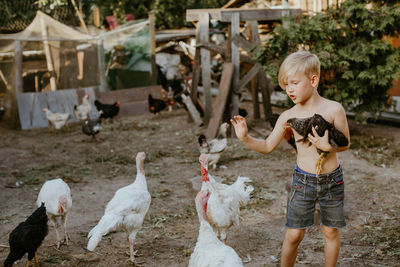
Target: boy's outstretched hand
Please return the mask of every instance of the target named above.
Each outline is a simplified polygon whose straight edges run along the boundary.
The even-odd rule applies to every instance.
[[[236,135],[239,139],[243,141],[243,140],[246,136],[247,138],[248,130],[245,118],[239,115],[235,115],[233,119],[231,119],[231,122],[234,127]]]

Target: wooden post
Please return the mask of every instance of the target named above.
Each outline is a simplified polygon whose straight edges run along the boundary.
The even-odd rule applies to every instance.
[[[22,65],[23,57],[21,40],[15,40],[15,95],[16,95],[23,92],[23,88],[22,71]]]
[[[49,43],[48,44],[48,40],[43,40],[45,54],[46,56],[46,60],[48,71],[49,71],[51,76],[50,79],[51,90],[54,91],[58,90],[57,89],[56,84],[56,80],[54,66],[52,60]],[[48,34],[47,33],[47,28],[43,19],[44,18],[40,18],[41,29],[42,31],[42,36],[47,39]]]
[[[99,90],[100,92],[104,92],[108,90],[108,86],[106,76],[105,63],[104,48],[103,44],[103,40],[99,39],[98,42],[97,57],[98,55],[98,68],[100,80],[100,85]]]
[[[207,126],[212,114],[212,100],[211,89],[210,56],[210,51],[202,48],[201,51],[201,55],[202,77],[202,82],[204,90],[205,104],[205,111],[204,122]],[[200,42],[205,43],[209,42],[209,14],[206,12],[200,14],[200,21],[199,19],[200,27]]]
[[[260,113],[258,95],[259,90],[258,89],[258,76],[256,76],[252,78],[251,83],[251,90],[253,106],[253,118],[255,119],[259,119],[260,117]],[[247,24],[250,30],[250,41],[251,41],[255,44],[260,45],[261,43],[260,38],[258,32],[258,25],[257,21],[248,21]]]
[[[232,53],[232,61],[234,69],[232,83],[232,87],[235,88],[239,85],[240,73],[240,51],[238,46],[237,46],[233,41],[231,45]],[[233,37],[240,34],[240,12],[236,12],[232,14],[231,21],[231,31],[232,37]],[[239,109],[239,97],[237,93],[238,92],[232,92],[232,109],[231,116],[238,115]]]
[[[267,121],[271,115],[272,114],[272,110],[270,102],[270,88],[272,87],[271,83],[266,76],[264,71],[262,70],[260,70],[258,74],[260,83],[260,90],[262,94],[263,103],[265,120]]]
[[[208,126],[206,136],[211,139],[216,137],[219,127],[222,122],[222,120],[226,105],[228,99],[231,86],[232,77],[233,71],[233,63],[224,63],[223,66],[221,81],[219,87],[219,91],[214,103],[214,112]]]
[[[151,68],[152,66],[151,73],[151,83],[152,85],[156,85],[157,83],[157,72],[155,56],[156,45],[155,36],[155,15],[152,13],[150,13],[149,16],[149,23],[150,39],[150,43],[151,63]]]
[[[196,29],[196,44],[195,55],[193,65],[193,72],[191,90],[191,98],[193,103],[197,103],[197,90],[200,77],[200,67],[201,61],[200,52],[200,48],[198,45],[200,42],[200,25],[198,22]]]
[[[71,0],[71,2],[73,5],[79,19],[82,27],[85,32],[85,33],[89,34],[89,32],[84,21],[83,17],[76,4],[75,0]]]

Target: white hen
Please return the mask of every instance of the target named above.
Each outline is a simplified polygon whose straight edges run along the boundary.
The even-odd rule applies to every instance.
[[[55,228],[57,240],[57,248],[59,248],[61,244],[65,242],[68,245],[70,239],[68,234],[66,225],[67,219],[67,215],[72,207],[72,201],[70,189],[68,185],[61,179],[54,179],[45,182],[42,187],[38,195],[37,201],[37,205],[39,208],[44,201],[47,213],[50,220],[53,224]],[[60,224],[60,220],[62,224],[64,229],[64,236],[62,240],[59,233]]]
[[[89,232],[88,237],[89,239],[87,247],[88,250],[93,251],[96,247],[104,235],[112,231],[119,229],[123,229],[126,233],[129,241],[130,253],[130,260],[134,263],[135,259],[134,254],[134,244],[136,235],[143,223],[144,218],[149,208],[151,200],[150,192],[148,192],[144,168],[145,152],[139,152],[136,157],[136,161],[137,173],[135,182],[116,191],[113,197],[107,205],[103,216],[95,227]]]
[[[215,169],[218,162],[220,158],[222,153],[223,153],[227,146],[227,138],[226,133],[229,126],[229,124],[227,123],[222,123],[219,128],[219,130],[217,138],[207,141],[206,137],[204,135],[200,135],[198,139],[199,145],[200,145],[199,150],[200,154],[204,154],[208,156],[209,165],[214,167],[212,168]]]
[[[219,239],[224,242],[226,241],[226,233],[229,228],[234,225],[239,225],[240,206],[245,204],[249,201],[251,192],[255,189],[250,185],[246,186],[245,183],[252,181],[247,177],[239,176],[235,182],[231,185],[222,184],[215,181],[215,179],[208,174],[208,161],[207,156],[202,154],[199,158],[202,176],[202,186],[201,190],[209,190],[211,194],[208,204],[207,211],[208,221],[214,229],[217,234]]]
[[[81,105],[76,106],[75,104],[74,109],[74,111],[75,117],[79,120],[83,121],[89,119],[90,119],[89,115],[92,109],[92,108],[89,102],[89,97],[90,97],[88,93],[87,93],[82,97],[82,101]]]
[[[195,201],[200,223],[200,229],[196,245],[189,261],[188,267],[236,267],[243,266],[241,259],[234,250],[234,249],[226,245],[219,240],[210,225],[207,221],[207,217],[205,211],[209,208],[206,205],[213,193],[212,192],[210,197],[210,191],[200,191],[197,195]]]
[[[69,119],[71,115],[68,113],[54,113],[47,109],[48,108],[43,108],[42,111],[45,112],[46,116],[46,117],[49,121],[51,125],[53,125],[56,130],[57,128],[57,130],[63,127]]]

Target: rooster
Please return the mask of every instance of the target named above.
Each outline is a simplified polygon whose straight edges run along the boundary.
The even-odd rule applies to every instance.
[[[287,121],[286,124],[295,130],[298,134],[302,136],[303,138],[299,140],[296,140],[296,142],[306,142],[309,134],[313,135],[312,128],[313,126],[319,136],[323,136],[326,130],[328,130],[328,141],[332,146],[337,147],[347,146],[349,142],[345,135],[334,127],[332,124],[327,121],[319,114],[314,114],[314,116],[306,118],[292,118]],[[316,163],[316,175],[319,175],[322,169],[323,162],[329,152],[323,151],[317,148],[317,151],[320,156]],[[308,144],[311,145],[311,143]]]
[[[20,259],[28,252],[28,261],[27,266],[30,266],[32,260],[34,257],[37,267],[39,264],[36,251],[46,236],[48,231],[46,209],[46,208],[43,202],[25,221],[21,223],[10,233],[9,238],[10,252],[5,261],[4,262],[4,267],[8,267],[12,266],[15,261]]]
[[[200,224],[199,234],[195,248],[190,258],[188,267],[205,267],[203,266],[212,267],[234,267],[243,266],[242,261],[235,251],[230,247],[226,245],[218,239],[207,219],[206,212],[208,208],[207,202],[212,195],[209,191],[200,191],[197,195],[195,201]]]
[[[156,114],[163,110],[167,107],[167,103],[165,101],[158,99],[153,98],[151,94],[149,94],[148,97],[148,101],[149,111],[154,114]]]
[[[62,179],[58,178],[58,179],[49,180],[44,183],[38,195],[37,202],[36,202],[39,207],[44,202],[46,209],[47,213],[51,221],[55,228],[56,236],[57,240],[56,245],[58,249],[62,243],[69,244],[70,239],[68,234],[66,225],[68,212],[72,209],[72,201],[70,189],[69,187]],[[62,240],[59,233],[60,224],[59,220],[62,223],[64,231],[64,236]]]
[[[68,113],[54,113],[47,109],[48,108],[43,108],[42,111],[45,112],[46,117],[54,128],[58,130],[65,126],[67,121],[70,119],[71,115]]]
[[[96,247],[104,235],[110,232],[118,229],[122,229],[126,232],[129,243],[130,251],[130,259],[132,263],[135,263],[135,259],[134,244],[136,235],[143,223],[144,218],[149,208],[151,200],[150,192],[148,192],[144,168],[145,152],[139,152],[136,157],[136,161],[137,173],[135,182],[116,191],[113,197],[107,205],[103,216],[95,227],[89,232],[88,237],[89,239],[87,247],[88,251],[93,251]]]
[[[227,138],[226,133],[229,126],[229,124],[227,123],[222,123],[219,128],[219,130],[217,138],[207,141],[206,137],[204,135],[200,135],[198,139],[199,145],[200,145],[199,150],[200,154],[204,154],[208,156],[209,165],[213,166],[213,169],[215,169],[220,158],[227,146]]]
[[[234,225],[239,225],[240,206],[245,204],[249,201],[251,192],[255,189],[250,185],[246,187],[245,182],[251,182],[251,179],[239,176],[235,182],[231,185],[222,184],[215,181],[215,179],[208,174],[208,160],[206,155],[202,154],[199,158],[202,176],[202,186],[201,190],[209,190],[211,194],[210,198],[208,201],[207,211],[208,221],[214,229],[221,241],[226,242],[226,233],[229,228]]]
[[[74,107],[74,111],[75,117],[79,120],[83,121],[89,119],[89,115],[91,111],[92,108],[89,102],[89,94],[86,93],[82,98],[82,104],[78,106],[76,104]]]
[[[119,101],[114,103],[115,104],[102,104],[100,101],[96,100],[95,99],[94,103],[96,107],[99,112],[104,112],[99,116],[103,119],[108,119],[108,118],[112,120],[114,117],[118,115],[120,108],[120,103]]]

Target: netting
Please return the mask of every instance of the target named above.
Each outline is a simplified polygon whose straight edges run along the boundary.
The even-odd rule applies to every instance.
[[[75,26],[79,25],[79,20],[76,15],[75,11],[70,1],[65,5],[52,8],[46,7],[39,8],[36,0],[0,0],[0,33],[13,33],[21,31],[25,29],[34,19],[36,15],[36,12],[40,10],[48,14],[55,19],[63,23],[67,23]]]

